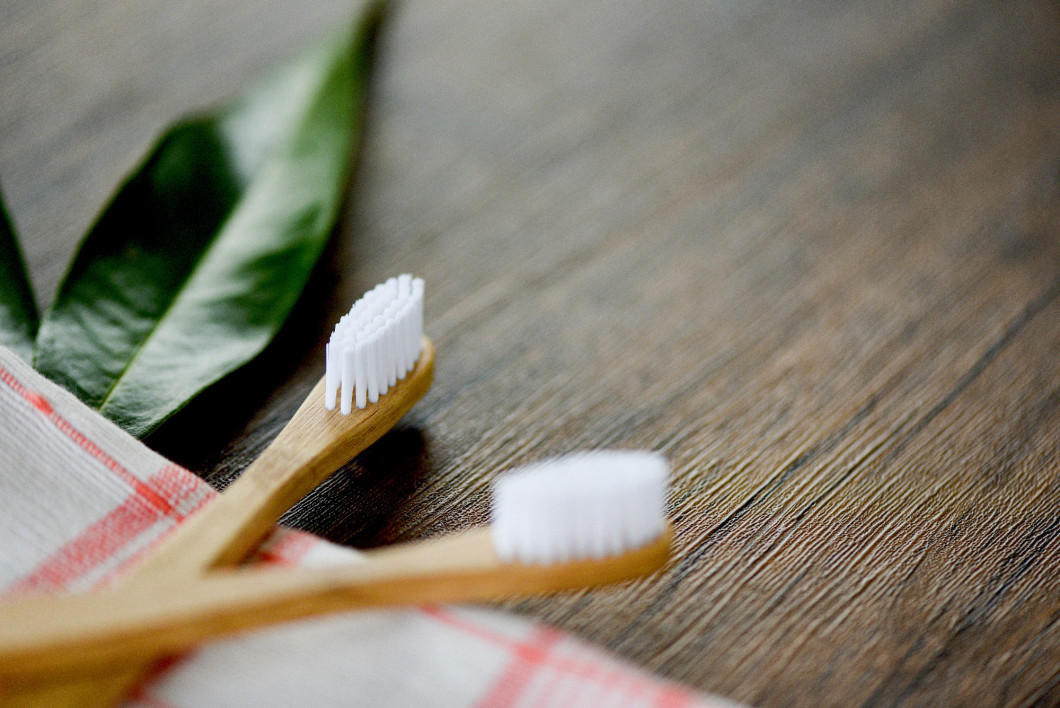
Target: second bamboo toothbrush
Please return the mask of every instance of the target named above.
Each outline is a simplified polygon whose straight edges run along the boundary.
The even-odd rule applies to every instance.
[[[278,621],[336,611],[412,603],[466,601],[593,586],[641,576],[657,569],[669,558],[670,532],[664,513],[668,466],[661,455],[626,451],[574,455],[503,476],[495,485],[493,518],[489,528],[368,552],[362,562],[325,570],[289,569],[259,569],[221,570],[175,585],[165,594],[123,589],[0,605],[0,674],[9,680],[119,665],[145,653],[186,649],[209,638]]]

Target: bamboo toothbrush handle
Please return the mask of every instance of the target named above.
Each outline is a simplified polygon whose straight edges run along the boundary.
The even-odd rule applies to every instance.
[[[207,569],[235,563],[244,558],[272,528],[279,516],[343,464],[367,448],[400,420],[428,389],[433,378],[434,346],[425,336],[420,358],[415,368],[393,389],[375,404],[347,415],[324,409],[324,379],[319,382],[272,444],[221,495],[185,523],[122,582],[148,585],[164,589],[174,580],[197,576]]]
[[[149,655],[180,651],[210,638],[281,621],[343,610],[404,604],[468,601],[586,587],[647,575],[667,562],[673,531],[668,528],[656,541],[642,548],[607,558],[546,565],[503,563],[495,555],[487,528],[370,553],[367,561],[324,570],[250,569],[219,571],[172,588],[164,595],[145,587],[122,588],[66,598],[20,601],[0,609],[0,677],[13,682],[48,675],[54,676],[123,665]]]
[[[204,570],[238,562],[271,530],[279,516],[341,465],[358,454],[389,430],[427,391],[433,378],[435,349],[430,339],[423,337],[421,354],[413,370],[377,403],[346,415],[324,409],[324,381],[319,382],[286,426],[263,454],[224,492],[182,525],[118,584],[122,588],[147,588],[156,593],[175,593],[180,582],[200,575]],[[142,654],[113,674],[82,677],[76,682],[49,681],[35,685],[24,684],[21,691],[12,692],[12,686],[2,686],[4,704],[29,707],[100,706],[116,703],[162,655]]]

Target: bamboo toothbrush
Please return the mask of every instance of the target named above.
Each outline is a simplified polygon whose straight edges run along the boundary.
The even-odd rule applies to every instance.
[[[168,588],[165,593],[143,586],[95,592],[77,596],[20,601],[0,607],[0,675],[9,680],[97,670],[139,659],[147,653],[180,651],[213,637],[289,619],[343,610],[413,603],[466,601],[583,587],[638,577],[659,568],[670,554],[671,530],[665,518],[665,493],[669,470],[664,458],[654,453],[610,451],[578,454],[503,475],[494,485],[492,522],[485,528],[369,552],[364,561],[325,570],[248,568],[219,570]]]
[[[327,345],[325,373],[292,418],[265,451],[224,492],[180,526],[116,586],[154,594],[168,593],[172,584],[194,578],[215,567],[234,564],[244,558],[274,526],[280,515],[343,464],[360,453],[392,427],[428,389],[432,381],[435,349],[423,332],[423,281],[405,274],[382,283],[357,301],[335,329]],[[94,676],[87,681],[26,686],[26,690],[15,696],[3,695],[4,701],[24,706],[109,705],[124,696],[160,656],[143,654],[111,676]],[[341,413],[334,411],[337,385],[341,387]]]
[[[434,346],[423,334],[423,281],[406,275],[385,281],[356,302],[336,327],[327,346],[325,373],[286,426],[260,456],[219,497],[181,526],[124,581],[164,589],[169,579],[195,576],[210,568],[235,563],[244,558],[273,527],[278,517],[345,462],[359,454],[392,427],[426,391],[433,378]],[[342,383],[341,414],[334,413],[336,381]],[[359,404],[355,411],[349,403],[355,398]],[[373,405],[361,400],[362,393]]]

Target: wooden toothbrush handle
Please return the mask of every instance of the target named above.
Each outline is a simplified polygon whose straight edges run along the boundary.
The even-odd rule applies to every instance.
[[[271,531],[280,516],[339,467],[367,448],[395,425],[427,391],[433,379],[434,346],[425,336],[418,364],[402,381],[376,403],[347,415],[324,409],[324,378],[320,380],[272,444],[220,495],[203,510],[185,522],[122,583],[146,583],[162,590],[173,580],[197,576],[206,570],[239,562]]]
[[[125,698],[141,678],[143,673],[139,667],[133,669],[128,668],[102,673],[65,677],[60,681],[53,676],[11,684],[0,685],[0,705],[4,708],[92,708],[98,706],[110,706]]]
[[[9,612],[0,612],[0,667],[4,677],[15,681],[42,675],[96,670],[123,665],[142,656],[187,649],[208,639],[282,621],[345,610],[398,605],[478,600],[593,586],[643,576],[661,567],[668,560],[673,532],[669,528],[648,546],[605,558],[541,565],[501,562],[494,553],[488,527],[371,553],[364,562],[326,569],[259,568],[219,571],[188,581],[162,594],[143,587],[90,593],[61,600],[53,598],[24,602]]]
[[[146,587],[160,593],[173,592],[173,584],[200,576],[204,571],[237,563],[245,557],[274,526],[280,515],[340,466],[364,450],[395,425],[428,390],[433,379],[435,348],[430,339],[424,336],[421,354],[414,369],[377,403],[346,415],[324,409],[324,382],[323,377],[271,445],[224,492],[179,527],[116,585],[122,588]],[[57,681],[45,676],[36,685],[0,686],[0,702],[5,706],[67,708],[100,708],[114,704],[127,695],[162,656],[156,656],[116,671],[70,682]]]

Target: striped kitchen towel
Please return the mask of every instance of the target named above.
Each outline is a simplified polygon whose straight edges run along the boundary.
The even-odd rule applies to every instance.
[[[697,694],[653,677],[567,634],[494,610],[447,606],[353,613],[288,624],[205,646],[164,668],[130,698],[129,705],[150,707],[259,706],[731,706],[727,701]],[[131,566],[164,535],[217,494],[199,478],[161,457],[41,376],[6,349],[0,348],[0,591],[6,597],[35,592],[85,591],[105,584]],[[258,562],[318,565],[347,560],[353,552],[294,530],[276,530],[257,553]]]

